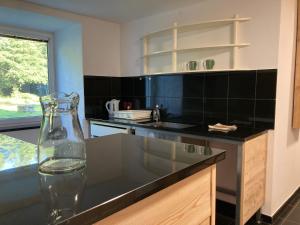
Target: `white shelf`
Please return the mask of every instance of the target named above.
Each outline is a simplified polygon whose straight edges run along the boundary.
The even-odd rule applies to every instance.
[[[252,69],[246,68],[237,68],[235,69],[220,69],[204,70],[197,70],[189,71],[191,70],[185,71],[180,71],[174,72],[170,71],[162,72],[157,72],[153,73],[143,74],[143,76],[156,75],[173,74],[191,73],[208,72],[215,72],[232,71],[248,71]]]
[[[199,23],[184,25],[178,26],[178,30],[181,31],[183,31],[189,29],[195,29],[195,28],[207,25],[221,25],[232,24],[234,22],[243,22],[251,20],[251,18],[249,17],[247,18],[233,18],[218,20],[204,21]]]
[[[152,56],[156,55],[160,55],[169,54],[175,51],[176,50],[163,50],[165,51],[160,51],[152,52],[148,54],[143,56],[144,57]]]
[[[224,49],[229,52],[229,54],[226,59],[229,63],[228,68],[223,70],[239,70],[239,53],[241,48],[245,47],[250,46],[250,43],[244,43],[239,40],[240,22],[248,21],[252,18],[240,18],[237,14],[232,18],[226,19],[205,21],[193,24],[189,24],[183,25],[178,26],[177,23],[174,23],[173,27],[167,28],[163,30],[154,32],[147,35],[143,37],[143,42],[144,52],[142,57],[143,59],[143,68],[144,74],[149,74],[149,71],[156,70],[149,68],[150,61],[152,56],[166,55],[172,60],[171,64],[167,64],[172,67],[171,71],[159,73],[153,73],[156,74],[171,73],[194,72],[201,72],[205,70],[195,71],[178,71],[179,61],[183,56],[186,61],[193,61],[199,59],[199,53],[204,55],[205,58],[208,55],[206,51],[210,50],[219,49]],[[200,29],[205,27],[210,26],[215,29],[218,29],[220,25],[225,25],[227,24],[232,24],[232,29],[230,26],[225,28],[231,32],[231,40],[225,40],[225,38],[221,38],[218,43],[213,43],[208,39],[206,37],[206,42],[199,40],[201,42],[195,41],[194,45],[190,48],[178,48],[178,42],[179,34],[186,31],[193,30],[198,30],[201,32],[206,32]],[[172,49],[150,52],[149,49],[149,44],[153,35],[161,35],[165,32],[171,32],[172,36],[172,44]],[[196,59],[189,55],[187,57],[180,53],[184,53],[186,52],[196,52]],[[219,54],[212,51],[211,53],[216,56]],[[203,46],[196,47],[195,45],[199,45],[200,42]],[[231,44],[220,44],[225,42],[229,42]],[[217,67],[226,67],[223,65],[217,65]],[[218,69],[216,70],[208,70],[211,71],[223,71]],[[186,33],[186,35],[193,35],[193,33]],[[223,64],[225,63],[223,57]],[[186,57],[189,59],[185,59]]]
[[[174,28],[177,28],[179,31],[182,30],[190,28],[197,27],[205,25],[216,25],[229,24],[235,22],[243,22],[251,20],[251,18],[250,17],[246,17],[244,18],[233,18],[214,20],[205,21],[198,23],[192,24],[188,24],[166,28],[159,31],[152,32],[147,34],[142,38],[144,38],[167,32],[171,32]]]
[[[149,54],[142,56],[145,57],[158,55],[169,54],[173,52],[177,52],[194,51],[208,49],[226,48],[240,47],[238,48],[250,46],[250,43],[242,43],[240,44],[231,44],[215,45],[211,45],[198,47],[192,48],[179,49],[171,50],[159,51],[153,52]]]
[[[215,45],[211,45],[198,47],[192,48],[179,49],[175,50],[178,52],[187,51],[193,51],[207,49],[225,48],[240,47],[245,47],[250,45],[250,43],[242,43],[240,44],[231,44]]]

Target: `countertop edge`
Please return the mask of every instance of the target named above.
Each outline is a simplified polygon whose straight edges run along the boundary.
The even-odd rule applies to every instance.
[[[232,142],[241,143],[251,140],[258,136],[268,132],[268,130],[272,130],[268,128],[267,128],[259,130],[255,133],[246,137],[242,138],[236,137],[231,137],[229,136],[225,137],[221,135],[216,134],[210,135],[199,134],[199,135],[194,132],[185,132],[184,128],[177,131],[178,130],[173,129],[159,128],[148,126],[141,124],[136,124],[126,123],[114,121],[104,120],[106,119],[87,118],[86,120],[90,122],[96,122],[110,124],[116,124],[131,128],[133,127],[137,127],[146,129],[150,129],[159,131],[164,132],[170,132],[178,134],[182,134],[186,135],[204,137],[204,138],[213,139],[223,140]]]
[[[213,165],[222,160],[225,159],[225,151],[215,156],[212,157],[176,172],[165,176],[152,182],[142,186],[136,189],[101,204],[79,214],[62,222],[58,225],[70,225],[68,224],[77,225],[89,225],[97,222],[127,207],[168,187],[212,165]]]
[[[244,142],[248,141],[257,137],[263,134],[269,133],[267,132],[271,129],[265,129],[267,130],[263,130],[256,133],[245,138]]]

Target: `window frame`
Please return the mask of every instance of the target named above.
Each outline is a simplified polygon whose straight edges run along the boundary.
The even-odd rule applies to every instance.
[[[0,35],[23,38],[26,39],[47,41],[48,43],[47,51],[48,55],[47,54],[48,60],[48,87],[50,93],[56,91],[55,84],[55,78],[54,55],[54,37],[53,33],[28,29],[17,28],[15,27],[0,26]],[[36,116],[34,117],[29,117],[19,118],[0,120],[0,131],[3,131],[13,129],[19,129],[31,127],[36,127],[40,125],[41,120],[42,116]]]

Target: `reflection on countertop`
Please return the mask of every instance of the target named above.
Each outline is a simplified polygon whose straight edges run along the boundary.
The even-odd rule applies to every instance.
[[[37,163],[37,150],[36,145],[5,135],[0,134],[0,172],[6,170],[31,165]]]
[[[143,128],[155,131],[164,131],[176,133],[180,136],[189,135],[194,135],[192,136],[211,138],[222,139],[237,142],[244,142],[256,137],[266,132],[269,129],[264,128],[238,127],[238,129],[234,131],[227,132],[227,133],[219,131],[208,131],[208,123],[198,124],[189,123],[191,124],[185,124],[184,121],[177,120],[175,121],[166,121],[161,123],[183,124],[183,127],[177,126],[179,127],[173,126],[155,126],[155,124],[150,121],[133,121],[122,119],[112,119],[114,118],[106,119],[92,118],[88,120],[94,123],[101,122],[99,123],[116,124],[126,126],[133,128],[137,127],[138,128]]]
[[[74,194],[73,198],[66,199],[73,207],[74,211],[69,214],[70,217],[59,224],[91,224],[116,212],[205,168],[225,158],[225,154],[223,150],[206,146],[195,146],[190,144],[178,143],[169,141],[123,134],[116,134],[108,136],[86,140],[87,152],[87,166],[85,171],[68,177],[74,182],[82,181],[80,185],[75,185],[78,189],[73,186],[67,186],[60,177],[45,177],[38,174],[34,156],[26,158],[22,157],[24,153],[22,145],[27,146],[27,144],[13,140],[20,144],[15,149],[13,157],[23,159],[23,163],[14,165],[0,171],[0,225],[7,225],[30,224],[39,225],[47,224],[50,216],[57,212],[56,204],[65,204],[60,202],[64,195],[53,201],[49,201],[53,193],[57,194],[66,193]],[[56,184],[64,184],[53,192],[46,192],[47,188]],[[32,155],[36,154],[35,146],[28,145],[32,147]],[[70,203],[70,199],[77,200]]]

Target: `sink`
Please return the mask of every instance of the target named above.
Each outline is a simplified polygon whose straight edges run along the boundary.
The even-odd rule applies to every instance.
[[[144,125],[149,126],[153,126],[159,128],[159,127],[164,128],[165,128],[182,129],[192,127],[196,126],[195,125],[185,124],[178,123],[166,122],[152,122],[148,123],[144,123]]]

